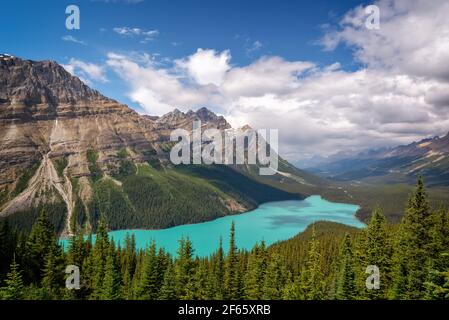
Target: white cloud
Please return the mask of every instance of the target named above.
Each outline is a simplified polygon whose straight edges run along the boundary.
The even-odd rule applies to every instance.
[[[333,50],[338,44],[343,43],[353,48],[356,59],[372,68],[382,68],[397,72],[426,77],[435,77],[449,81],[449,67],[447,60],[449,53],[449,2],[445,0],[420,0],[406,1],[382,0],[375,3],[380,8],[381,22],[379,30],[367,30],[364,24],[366,17],[363,7],[357,7],[345,15],[341,22],[338,30],[328,33],[321,41],[327,50]]]
[[[406,75],[391,74],[383,70],[364,69],[354,72],[341,71],[338,64],[318,68],[312,63],[300,61],[287,61],[279,57],[264,57],[245,67],[234,67],[226,72],[219,85],[185,81],[191,77],[190,73],[180,74],[177,68],[166,68],[153,64],[143,64],[134,58],[110,54],[108,64],[131,85],[130,98],[137,102],[150,114],[163,114],[177,107],[184,110],[202,105],[219,107],[234,126],[241,126],[248,123],[255,128],[278,128],[280,132],[282,153],[292,159],[314,154],[328,154],[347,149],[357,150],[373,146],[402,144],[423,136],[446,132],[449,127],[448,114],[442,115],[438,105],[445,101],[444,89],[438,82]]]
[[[93,63],[88,63],[77,59],[71,58],[69,63],[63,66],[67,71],[73,75],[78,76],[83,82],[90,83],[90,80],[102,82],[108,82],[105,72],[104,67]]]
[[[107,63],[109,67],[113,70],[129,84],[131,89],[129,96],[132,100],[140,104],[149,114],[160,115],[170,111],[175,107],[185,110],[192,106],[197,106],[203,104],[208,105],[213,104],[216,100],[220,98],[214,87],[191,86],[181,81],[180,76],[175,70],[162,68],[156,63],[142,63],[145,59],[136,55],[132,56],[126,56],[113,53],[109,53]]]
[[[364,65],[355,71],[345,71],[338,62],[324,66],[305,61],[289,61],[275,56],[263,57],[245,66],[232,66],[230,52],[199,49],[191,55],[168,64],[160,64],[134,56],[108,55],[108,65],[130,85],[129,97],[138,103],[150,114],[162,114],[176,107],[183,110],[200,106],[208,106],[221,112],[236,126],[247,123],[256,128],[279,128],[281,142],[279,150],[291,160],[318,154],[325,155],[347,150],[358,150],[371,147],[409,143],[427,136],[446,133],[449,128],[449,18],[449,4],[444,1],[397,1],[383,0],[377,3],[381,9],[381,30],[369,30],[364,27],[363,8],[356,8],[343,17],[337,29],[327,34],[321,41],[329,51],[342,42],[354,49],[354,57]]]
[[[259,41],[259,40],[255,40],[257,41],[252,42],[250,46],[247,48],[246,49],[247,54],[250,54],[261,49],[263,46],[262,42]]]
[[[313,67],[314,63],[300,61],[290,62],[278,57],[263,57],[249,65],[244,67],[235,67],[227,73],[225,82],[223,84],[223,88],[226,93],[234,97],[239,96],[259,96],[269,94],[283,94],[295,89],[298,85],[298,76],[307,70]]]
[[[114,30],[113,31],[122,36],[131,37],[137,37],[141,38],[140,42],[142,43],[146,43],[153,40],[159,35],[159,31],[157,30],[145,30],[140,28],[134,27],[116,27],[112,29]]]
[[[62,40],[69,42],[77,43],[78,44],[85,45],[87,44],[83,41],[79,40],[76,38],[70,35],[66,35],[62,37]]]
[[[226,73],[231,67],[229,64],[231,57],[229,50],[226,50],[220,53],[210,49],[198,49],[196,53],[184,59],[176,61],[177,66],[182,69],[185,69],[187,72],[198,84],[203,85],[213,84],[217,86],[221,84]]]

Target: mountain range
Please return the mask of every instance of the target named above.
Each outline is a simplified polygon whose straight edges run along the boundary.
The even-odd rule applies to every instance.
[[[184,113],[177,109],[161,117],[140,115],[128,107],[93,90],[54,61],[30,61],[7,55],[0,55],[0,216],[25,229],[30,227],[42,209],[47,211],[61,235],[71,234],[78,228],[95,229],[100,218],[105,217],[111,229],[136,228],[161,228],[213,219],[220,216],[247,211],[266,201],[304,198],[301,188],[291,188],[291,185],[315,186],[322,183],[321,179],[297,169],[281,158],[278,174],[266,178],[257,176],[254,165],[213,166],[173,166],[169,160],[169,153],[173,145],[170,139],[170,131],[180,128],[192,130],[193,120],[201,120],[203,129],[212,128],[228,131],[231,127],[224,117],[217,115],[206,108]]]
[[[126,229],[156,229],[211,220],[219,217],[248,211],[265,202],[292,199],[300,199],[317,193],[330,201],[360,204],[357,216],[365,222],[374,207],[381,204],[387,217],[398,222],[416,174],[424,173],[427,181],[440,186],[429,191],[431,203],[447,203],[448,163],[449,137],[427,139],[407,146],[374,150],[356,155],[329,159],[308,170],[300,170],[281,157],[276,175],[260,176],[258,165],[173,165],[168,157],[174,144],[170,139],[170,133],[176,129],[192,130],[193,121],[200,120],[204,129],[230,130],[237,134],[244,133],[250,127],[232,128],[225,118],[205,108],[183,112],[177,109],[160,117],[139,114],[127,106],[105,96],[89,87],[54,61],[33,61],[7,55],[0,55],[0,220],[7,218],[10,223],[24,230],[29,230],[41,211],[45,209],[61,236],[71,235],[79,228],[95,231],[102,216],[111,230]]]
[[[415,181],[417,175],[424,175],[427,185],[449,185],[449,134],[442,137],[437,136],[409,144],[391,148],[382,148],[373,150],[369,150],[353,155],[337,155],[321,162],[312,167],[305,169],[307,170],[335,180],[346,181],[359,180],[369,182],[384,182],[391,183],[404,182],[409,183]]]

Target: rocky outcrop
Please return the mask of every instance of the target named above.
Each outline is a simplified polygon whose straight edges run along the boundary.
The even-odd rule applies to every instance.
[[[2,58],[0,62],[0,144],[0,188],[5,188],[17,179],[20,174],[47,155],[51,159],[62,157],[68,157],[68,170],[71,175],[78,176],[88,175],[86,151],[93,148],[98,152],[100,164],[105,171],[113,163],[118,150],[129,147],[138,151],[152,149],[152,141],[158,140],[152,133],[153,121],[142,117],[126,106],[106,97],[84,85],[78,78],[72,76],[56,63],[50,61],[36,62],[14,58]],[[136,161],[144,160],[143,154],[136,153]]]

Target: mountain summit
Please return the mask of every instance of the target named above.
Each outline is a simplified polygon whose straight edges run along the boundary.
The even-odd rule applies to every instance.
[[[0,98],[7,101],[21,102],[29,106],[39,104],[53,104],[53,105],[77,102],[81,100],[88,101],[103,99],[108,100],[97,91],[89,88],[81,80],[67,72],[64,68],[53,61],[39,61],[23,60],[19,58],[7,55],[0,55],[0,81],[2,85],[0,88]]]
[[[161,117],[142,116],[126,106],[93,90],[54,61],[30,61],[3,54],[0,59],[0,219],[7,217],[14,224],[25,229],[30,226],[42,210],[46,210],[62,235],[72,234],[79,227],[95,230],[99,218],[104,217],[111,229],[136,228],[163,228],[180,224],[197,222],[251,209],[262,202],[302,197],[282,190],[286,175],[280,176],[282,180],[272,177],[267,181],[253,177],[249,167],[195,166],[174,167],[169,160],[169,153],[173,144],[170,140],[170,131],[179,128],[191,130],[193,120],[201,120],[204,128],[227,129],[231,127],[226,120],[206,108],[184,113],[176,109]],[[283,161],[283,165],[291,178],[291,183],[304,180],[301,172]]]

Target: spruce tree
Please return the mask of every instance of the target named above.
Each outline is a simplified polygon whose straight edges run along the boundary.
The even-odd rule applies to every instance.
[[[21,273],[19,265],[16,262],[15,257],[14,257],[10,267],[10,271],[7,276],[5,280],[5,286],[0,289],[1,294],[1,298],[5,300],[20,300],[24,298],[24,287]]]
[[[84,238],[84,234],[82,228],[77,228],[76,234],[70,238],[69,243],[68,253],[68,257],[67,258],[69,263],[77,266],[81,266],[86,255],[86,248]]]
[[[206,262],[202,261],[199,265],[193,280],[194,287],[194,291],[193,298],[199,300],[208,300],[212,298],[212,292],[209,274],[208,268]]]
[[[84,245],[85,250],[82,264],[80,269],[82,270],[83,275],[80,280],[81,289],[79,293],[83,298],[91,297],[93,289],[94,269],[94,265],[93,261],[94,259],[93,255],[92,242],[92,236],[90,233]]]
[[[309,243],[309,250],[308,252],[306,266],[301,275],[301,281],[300,279],[301,286],[302,298],[306,300],[320,300],[324,299],[324,280],[322,274],[322,269],[320,247],[320,243],[316,238],[315,227],[315,223],[312,226],[312,237]]]
[[[392,247],[391,240],[385,218],[380,208],[375,208],[372,213],[370,221],[368,225],[363,231],[361,237],[358,242],[358,256],[359,260],[358,264],[359,278],[359,286],[361,297],[371,299],[383,299],[387,298],[388,290],[390,288],[392,280],[392,261]],[[365,272],[367,267],[371,265],[378,266],[380,273],[380,288],[367,290],[365,283],[367,275]]]
[[[109,245],[109,248],[105,263],[103,280],[101,288],[101,293],[99,298],[102,300],[115,300],[119,299],[120,295],[120,274],[117,267],[115,259],[116,259],[115,254],[115,248],[114,243],[112,240]]]
[[[9,227],[8,219],[0,220],[0,280],[7,273],[10,267],[14,253],[17,241],[15,232]]]
[[[433,261],[432,267],[436,270],[445,270],[449,268],[449,260],[446,255],[449,253],[449,216],[448,212],[443,209],[440,209],[432,215],[433,224],[430,230],[430,234],[431,242],[429,246],[429,250],[431,257]]]
[[[395,299],[420,299],[424,298],[426,291],[425,283],[427,279],[434,254],[431,250],[432,236],[431,237],[432,218],[422,177],[419,176],[416,187],[410,199],[399,229],[395,258],[396,271],[394,285],[392,294]]]
[[[264,280],[263,293],[263,299],[270,300],[278,300],[282,298],[287,281],[289,277],[289,274],[286,269],[280,255],[277,252],[271,255],[266,271],[266,275]]]
[[[350,236],[346,233],[343,243],[342,251],[340,257],[339,275],[338,276],[337,285],[336,298],[340,300],[352,300],[357,297],[356,288],[356,279],[354,262],[354,258],[352,250],[352,244]]]
[[[62,269],[63,265],[63,259],[61,259],[61,253],[58,247],[54,246],[47,255],[45,259],[43,270],[42,286],[44,293],[45,299],[58,299],[61,291],[64,285],[64,274]]]
[[[27,282],[40,282],[42,278],[42,269],[45,263],[45,259],[52,249],[53,250],[57,243],[56,236],[53,225],[50,223],[47,212],[43,208],[36,222],[33,226],[30,234],[27,240],[25,248],[24,261],[23,263],[25,272],[24,276]]]
[[[213,267],[214,271],[212,276],[215,295],[214,293],[214,299],[224,299],[224,274],[225,264],[224,253],[222,243],[222,238],[220,237],[219,243],[219,247],[216,254],[213,258]]]
[[[264,242],[260,245],[256,245],[250,254],[248,258],[248,264],[247,271],[244,278],[244,295],[245,299],[252,300],[258,300],[262,299],[264,292],[264,285],[267,261],[265,247]]]
[[[192,279],[195,271],[195,263],[193,259],[194,250],[191,242],[188,238],[179,240],[180,245],[178,250],[178,254],[175,263],[175,272],[177,296],[181,299],[185,299],[188,294],[187,290],[191,284]]]
[[[431,299],[449,299],[449,213],[442,209],[440,209],[434,216],[435,221],[431,231],[432,243],[432,250],[435,254],[431,267],[431,270],[428,275],[428,279],[426,283],[427,291],[426,298]]]
[[[94,300],[100,298],[102,294],[103,286],[103,281],[105,270],[106,259],[108,255],[109,243],[109,238],[107,232],[106,221],[102,218],[100,221],[96,237],[95,244],[92,251],[91,256],[91,290],[92,290],[90,298]]]
[[[240,298],[239,278],[238,269],[238,261],[237,248],[235,242],[235,225],[232,221],[230,235],[229,249],[228,254],[226,259],[224,280],[225,286],[225,295],[226,299],[232,300],[236,300]]]
[[[164,300],[174,300],[178,299],[176,280],[175,271],[172,263],[170,263],[165,271],[163,283],[160,291],[159,298],[159,299]]]
[[[140,283],[140,289],[138,295],[139,299],[153,300],[157,298],[158,292],[160,288],[160,277],[158,267],[158,259],[156,251],[156,244],[153,240],[150,245],[146,251],[144,262],[143,271]]]
[[[296,276],[293,280],[287,278],[287,282],[284,288],[282,295],[282,299],[285,300],[299,300],[304,299],[304,295],[302,291],[301,277],[300,276]]]
[[[449,268],[445,271],[431,270],[432,276],[430,281],[425,284],[428,290],[427,294],[427,298],[430,299],[449,300]],[[441,255],[446,259],[449,260],[449,253],[445,253]]]
[[[134,274],[132,280],[132,295],[133,299],[140,299],[141,280],[143,273],[144,261],[145,255],[145,251],[141,250],[137,252],[136,259],[136,266]]]
[[[133,288],[132,281],[133,277],[136,267],[136,246],[134,234],[130,237],[128,233],[125,238],[125,246],[122,251],[121,260],[120,258],[121,264],[121,272],[123,281],[122,290],[121,294],[124,299],[128,300],[133,298]]]

